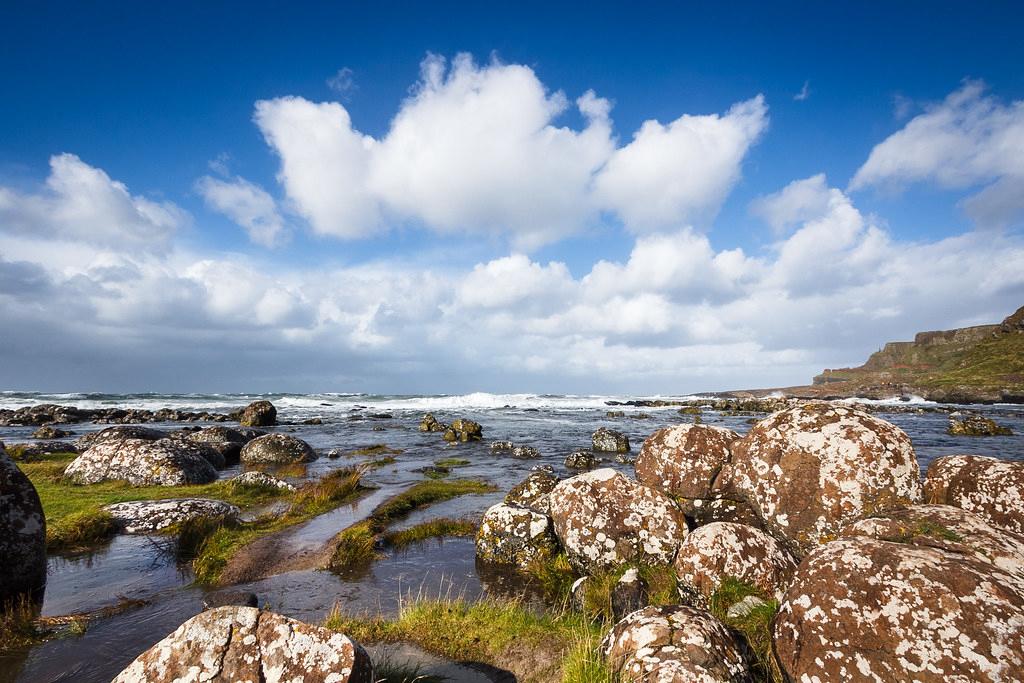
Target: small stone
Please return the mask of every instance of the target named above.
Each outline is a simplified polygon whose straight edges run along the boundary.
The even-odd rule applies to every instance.
[[[763,599],[753,595],[749,595],[731,606],[726,613],[730,619],[741,619],[746,617],[756,609],[767,604]]]
[[[592,450],[597,452],[625,453],[630,451],[630,444],[627,436],[621,432],[605,428],[600,428],[592,434]]]
[[[579,449],[569,454],[566,458],[564,464],[566,468],[577,470],[589,470],[594,468],[599,462],[592,452],[584,449]]]

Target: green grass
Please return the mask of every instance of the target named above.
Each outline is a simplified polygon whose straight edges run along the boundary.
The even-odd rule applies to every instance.
[[[381,539],[385,545],[399,549],[404,548],[416,543],[420,543],[431,539],[449,537],[464,537],[475,536],[479,524],[466,520],[457,520],[446,518],[440,518],[421,523],[410,528],[384,534]]]
[[[336,608],[323,624],[327,628],[343,632],[361,642],[411,642],[428,651],[455,661],[477,661],[510,671],[523,683],[558,680],[564,683],[613,683],[614,678],[604,665],[598,651],[598,645],[605,629],[604,625],[579,615],[565,612],[557,614],[536,613],[516,602],[488,599],[472,602],[459,599],[437,599],[415,598],[403,603],[395,621],[376,617],[347,617]]]
[[[391,448],[385,444],[375,444],[372,445],[356,449],[349,452],[349,455],[354,456],[385,455],[400,455],[404,450]]]
[[[291,506],[282,514],[266,515],[249,522],[230,524],[215,521],[207,525],[198,522],[194,528],[179,529],[186,537],[194,555],[191,559],[196,581],[200,583],[215,584],[231,556],[244,546],[263,536],[280,531],[318,516],[356,498],[367,489],[360,483],[365,470],[361,468],[345,468],[332,471],[319,480],[308,482],[292,494]],[[187,559],[188,552],[183,552]]]
[[[49,524],[46,531],[47,551],[53,553],[72,553],[84,551],[98,547],[115,536],[118,530],[117,524],[110,513],[104,510],[91,508],[72,513]]]
[[[726,577],[709,599],[709,611],[744,638],[753,654],[752,671],[755,681],[769,683],[783,683],[784,678],[772,653],[771,625],[779,606],[778,601],[771,598],[755,587],[732,577]],[[747,614],[741,617],[729,617],[728,609],[749,596],[759,597],[765,603],[754,608]]]
[[[343,572],[364,568],[377,557],[376,546],[377,540],[394,520],[405,516],[417,509],[463,495],[486,493],[497,490],[493,485],[473,480],[456,480],[434,481],[427,480],[419,482],[381,504],[371,512],[367,519],[344,530],[336,537],[337,545],[329,565],[332,570]]]
[[[47,543],[51,552],[78,552],[93,548],[109,539],[115,532],[109,515],[102,510],[104,506],[120,502],[192,497],[223,500],[244,509],[279,499],[299,498],[301,493],[291,493],[272,486],[235,485],[229,481],[217,481],[204,485],[134,487],[125,482],[111,481],[88,485],[78,485],[63,479],[64,468],[77,456],[73,453],[48,454],[42,460],[17,464],[34,485],[41,501],[47,523]]]
[[[922,520],[909,527],[901,527],[899,534],[891,538],[884,539],[902,543],[909,543],[916,537],[926,536],[942,540],[953,542],[962,542],[964,538],[944,525],[928,520]]]

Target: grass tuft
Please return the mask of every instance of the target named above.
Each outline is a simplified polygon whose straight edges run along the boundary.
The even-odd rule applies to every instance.
[[[449,537],[465,537],[474,536],[479,525],[471,521],[440,518],[427,521],[409,528],[384,534],[381,539],[385,545],[399,549],[404,548],[416,543],[420,543],[431,539]]]
[[[404,450],[392,448],[384,444],[374,444],[372,445],[356,449],[349,452],[349,455],[354,456],[387,455],[400,455]]]
[[[117,524],[110,513],[104,510],[93,508],[72,513],[48,525],[46,531],[47,551],[53,553],[75,553],[94,549],[113,538],[118,530]]]
[[[732,577],[726,577],[709,599],[709,609],[717,618],[740,634],[749,646],[754,660],[752,668],[755,680],[770,683],[781,683],[785,680],[772,651],[772,637],[771,632],[772,622],[779,607],[778,601],[769,597],[755,587]],[[750,595],[760,598],[765,603],[754,608],[744,616],[730,617],[727,610]]]

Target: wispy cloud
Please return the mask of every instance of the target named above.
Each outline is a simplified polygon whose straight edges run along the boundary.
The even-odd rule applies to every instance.
[[[792,97],[796,101],[804,101],[809,98],[810,94],[809,80],[805,80],[799,92],[798,92]]]
[[[350,97],[359,88],[354,79],[354,72],[350,67],[345,67],[340,69],[332,76],[325,81],[329,89],[345,98]]]

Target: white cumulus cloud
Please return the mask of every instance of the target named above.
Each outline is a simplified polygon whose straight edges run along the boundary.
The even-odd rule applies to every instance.
[[[279,242],[283,235],[285,228],[284,221],[272,196],[260,187],[242,178],[223,180],[209,176],[205,176],[196,183],[196,190],[201,194],[208,206],[225,215],[246,230],[251,240],[255,243],[270,247]]]

